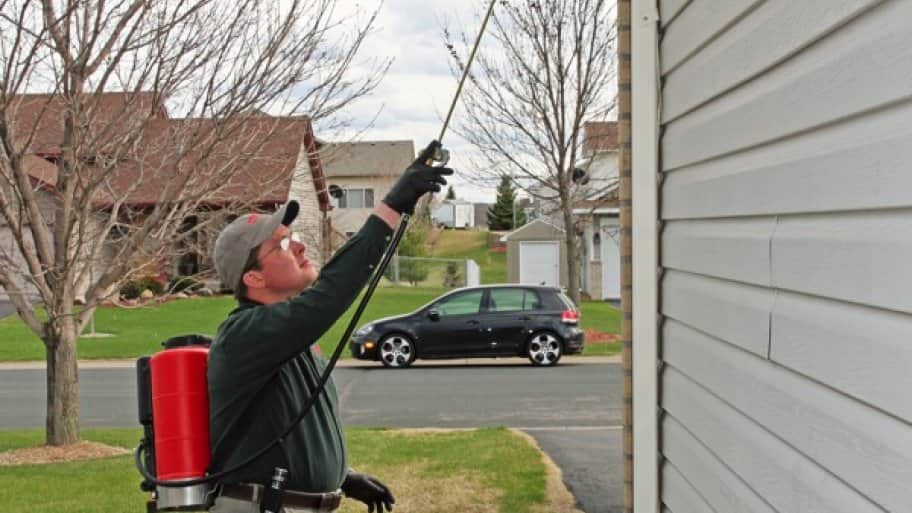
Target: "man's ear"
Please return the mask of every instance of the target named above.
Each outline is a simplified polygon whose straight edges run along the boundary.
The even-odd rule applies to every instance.
[[[264,279],[262,273],[258,270],[249,270],[242,275],[242,281],[248,289],[260,289],[265,287]]]

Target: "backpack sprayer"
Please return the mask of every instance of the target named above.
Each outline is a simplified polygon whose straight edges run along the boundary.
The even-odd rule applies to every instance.
[[[211,339],[198,335],[175,337],[163,342],[164,349],[152,356],[141,357],[136,361],[139,423],[143,426],[143,437],[134,451],[135,466],[143,478],[140,489],[153,493],[146,506],[147,512],[166,511],[203,511],[213,499],[213,485],[221,477],[242,468],[264,454],[287,436],[304,417],[323,391],[333,369],[407,228],[410,216],[402,213],[398,228],[338,345],[334,351],[314,391],[302,407],[300,412],[280,436],[242,462],[221,472],[206,475],[210,460],[207,367],[208,349]],[[462,74],[438,139],[442,142],[481,39],[496,2],[492,0]],[[438,145],[434,154],[427,163],[445,165],[449,158],[449,152]],[[283,475],[273,479],[273,487],[284,485]]]

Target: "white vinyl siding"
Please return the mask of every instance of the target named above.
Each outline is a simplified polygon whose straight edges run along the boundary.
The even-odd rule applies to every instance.
[[[660,0],[661,118],[660,261],[661,364],[660,381],[661,511],[789,513],[912,512],[908,489],[912,470],[912,278],[912,0]]]

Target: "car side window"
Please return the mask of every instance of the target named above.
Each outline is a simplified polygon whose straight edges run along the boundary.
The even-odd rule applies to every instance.
[[[444,299],[434,307],[442,316],[447,316],[473,314],[477,314],[480,308],[483,291],[477,290],[453,295]]]
[[[541,302],[537,293],[533,291],[524,289],[514,289],[504,288],[502,289],[492,289],[490,292],[488,310],[492,312],[502,312],[525,311],[541,309]]]

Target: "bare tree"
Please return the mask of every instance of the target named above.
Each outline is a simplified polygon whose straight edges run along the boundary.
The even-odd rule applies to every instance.
[[[62,445],[79,441],[77,340],[99,303],[116,293],[122,280],[172,253],[177,246],[192,247],[198,237],[225,219],[219,215],[276,189],[278,177],[268,172],[276,141],[301,132],[300,123],[332,118],[351,102],[373,90],[389,64],[372,62],[370,73],[353,79],[348,72],[375,18],[358,21],[335,15],[332,0],[196,0],[151,2],[147,0],[0,0],[0,234],[8,239],[0,248],[0,286],[9,296],[22,319],[44,342],[47,357],[47,444]],[[47,317],[38,315],[29,295],[41,302]],[[84,293],[85,305],[74,306],[75,299]]]
[[[585,121],[606,119],[613,108],[615,99],[615,40],[614,3],[603,0],[504,0],[496,7],[485,43],[476,57],[477,72],[470,73],[471,81],[462,95],[467,115],[456,125],[457,132],[479,150],[482,159],[470,172],[478,182],[492,184],[503,175],[511,176],[517,186],[536,198],[554,204],[561,225],[565,227],[568,254],[569,295],[579,302],[579,250],[577,230],[572,212],[574,202],[585,197],[597,197],[602,191],[577,186],[573,171],[582,159],[583,125]],[[468,46],[465,30],[455,35],[445,28],[444,37],[456,64],[453,71],[460,72],[463,64],[456,46]]]

